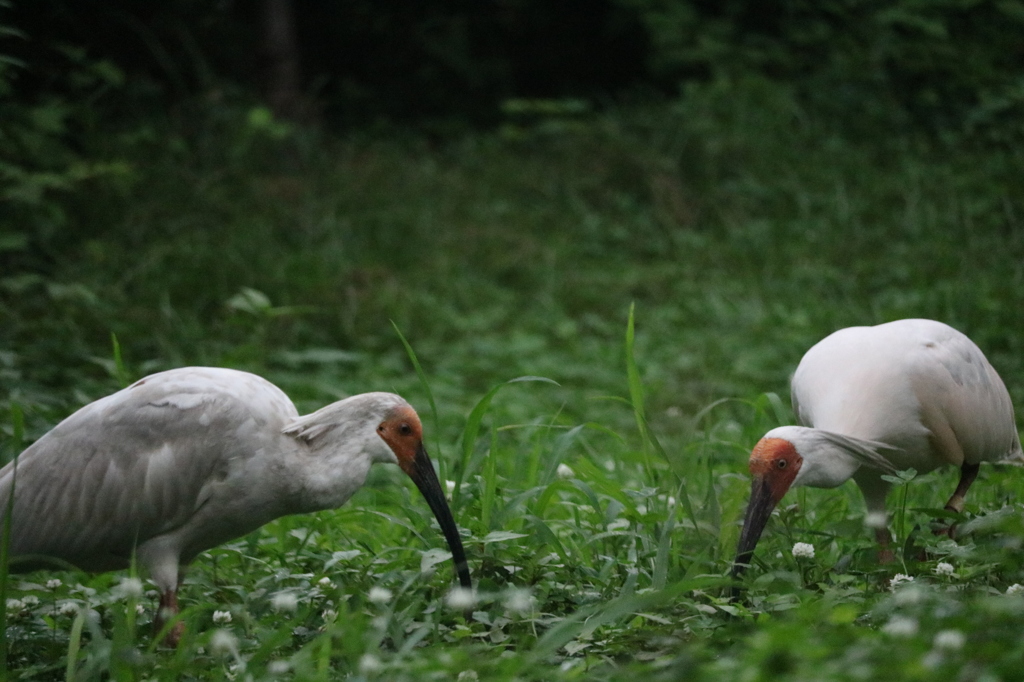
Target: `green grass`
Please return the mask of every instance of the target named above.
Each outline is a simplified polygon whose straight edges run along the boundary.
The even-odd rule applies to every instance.
[[[727,576],[749,487],[745,469],[749,448],[770,427],[790,421],[787,378],[808,346],[838,327],[912,317],[943,319],[974,338],[1005,379],[1016,405],[1024,405],[1024,209],[1020,151],[973,149],[911,139],[844,140],[763,83],[695,89],[680,103],[547,127],[472,135],[437,144],[410,137],[337,139],[300,131],[279,142],[246,129],[245,116],[198,119],[189,130],[105,139],[107,153],[134,165],[121,184],[70,198],[77,227],[65,247],[40,259],[16,252],[0,279],[0,448],[11,457],[23,409],[26,441],[34,440],[70,411],[150,371],[193,363],[254,370],[279,384],[304,412],[345,395],[370,390],[399,391],[420,410],[442,478],[457,483],[452,500],[480,595],[472,621],[444,600],[454,580],[428,507],[398,470],[379,466],[365,487],[341,510],[283,519],[197,559],[182,590],[188,634],[177,652],[160,649],[149,634],[154,600],[141,598],[142,614],[115,589],[124,576],[45,573],[11,577],[7,615],[10,671],[18,679],[483,679],[953,679],[1019,678],[1024,601],[1005,589],[1024,580],[1020,474],[1012,468],[985,466],[970,494],[959,543],[932,537],[927,524],[956,484],[951,470],[919,477],[889,499],[893,512],[906,494],[905,521],[892,529],[915,547],[894,568],[876,565],[858,490],[799,490],[785,498],[758,548],[745,603],[727,601]],[[891,592],[887,582],[896,571],[916,576],[913,588]],[[283,590],[298,597],[295,611],[275,611],[272,598]],[[815,544],[814,559],[792,558],[796,541]],[[935,573],[940,560],[954,565],[954,576]],[[390,590],[390,599],[369,600],[374,587]],[[214,611],[231,612],[231,622],[214,623]],[[416,353],[415,369],[395,326]]]

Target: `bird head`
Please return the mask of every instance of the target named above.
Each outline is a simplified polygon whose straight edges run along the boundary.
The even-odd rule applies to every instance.
[[[754,550],[772,512],[789,489],[801,485],[829,488],[838,486],[850,478],[862,465],[883,473],[895,473],[896,469],[883,453],[897,449],[885,444],[856,438],[818,429],[795,426],[784,426],[769,431],[753,448],[749,462],[751,477],[751,493],[732,571],[734,577],[739,577],[748,565]]]
[[[411,477],[414,477],[415,467],[414,463],[418,453],[423,449],[423,433],[421,421],[413,408],[406,404],[401,404],[389,409],[384,418],[377,427],[377,433],[394,455],[400,468]]]
[[[757,543],[772,512],[787,491],[791,488],[804,465],[804,459],[791,441],[784,438],[766,436],[756,444],[750,456],[749,467],[752,478],[751,491],[733,569],[733,576],[739,576],[749,562]]]
[[[376,430],[378,435],[391,450],[400,468],[411,478],[426,500],[437,520],[452,552],[455,569],[462,586],[468,589],[472,588],[468,565],[459,534],[441,485],[423,443],[422,425],[416,412],[411,406],[403,403],[390,408]]]

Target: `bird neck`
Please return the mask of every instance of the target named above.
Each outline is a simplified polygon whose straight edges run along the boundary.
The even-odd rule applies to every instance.
[[[331,438],[328,434],[301,448],[297,458],[298,471],[297,480],[301,481],[299,493],[305,512],[336,508],[344,504],[364,483],[374,459],[357,439]]]
[[[364,483],[371,465],[375,462],[397,463],[397,458],[377,432],[377,427],[386,414],[397,405],[406,404],[399,396],[386,393],[368,393],[351,397],[326,406],[311,414],[296,418],[283,429],[283,434],[292,438],[297,445],[294,466],[296,480],[300,481],[298,494],[306,511],[335,508],[345,503]]]
[[[804,485],[821,488],[833,488],[840,485],[852,477],[860,467],[860,463],[846,452],[832,443],[824,442],[813,448],[801,453],[803,460],[803,464],[794,481],[793,486]]]
[[[863,463],[850,452],[852,441],[846,437],[812,428],[791,426],[784,428],[784,434],[775,434],[782,429],[768,433],[777,437],[782,437],[791,442],[803,462],[793,482],[793,486],[806,485],[811,487],[828,488],[837,487],[853,476]]]
[[[800,469],[792,485],[808,485],[814,487],[836,487],[850,478],[862,467],[886,474],[894,474],[898,470],[889,459],[899,453],[901,449],[885,443],[857,438],[825,430],[799,426],[784,426],[771,430],[764,438],[780,438],[790,441],[803,461]]]

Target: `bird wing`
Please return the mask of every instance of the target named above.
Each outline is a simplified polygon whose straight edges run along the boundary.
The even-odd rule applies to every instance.
[[[926,429],[919,424],[917,398],[914,393],[906,369],[906,355],[909,347],[905,338],[886,324],[875,327],[852,327],[839,330],[821,340],[806,352],[793,376],[791,386],[794,411],[802,425],[866,440],[886,443],[909,452],[921,451],[925,446]]]
[[[965,335],[945,325],[927,329],[912,354],[911,384],[921,406],[921,421],[930,432],[933,446],[945,460],[955,465],[1021,457],[1021,446],[1009,394],[1002,380],[979,348]]]
[[[19,456],[15,483],[13,462],[0,472],[0,509],[5,509],[12,484],[16,487],[12,522],[12,555],[42,555],[60,558],[87,570],[108,570],[126,565],[136,545],[183,525],[215,495],[216,486],[261,449],[261,434],[277,431],[298,413],[288,398],[269,382],[246,373],[205,368],[189,368],[152,375],[119,392],[88,405],[74,413]]]
[[[855,327],[839,330],[819,342],[805,354],[792,379],[792,404],[801,424],[858,438],[890,444],[899,450],[886,456],[900,469],[913,467],[922,473],[945,463],[957,465],[1020,456],[1020,445],[1009,396],[1001,379],[975,344],[963,334],[942,323],[929,320],[902,320],[871,327]]]

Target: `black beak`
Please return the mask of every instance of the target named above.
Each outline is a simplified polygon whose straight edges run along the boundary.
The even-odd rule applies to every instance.
[[[473,589],[466,558],[459,533],[443,491],[427,452],[421,442],[416,452],[410,476],[426,500],[436,518],[452,552],[454,567],[462,587]]]
[[[751,493],[732,571],[733,578],[739,578],[748,566],[758,541],[776,504],[767,481],[759,477],[755,477],[752,482]]]

